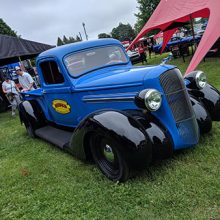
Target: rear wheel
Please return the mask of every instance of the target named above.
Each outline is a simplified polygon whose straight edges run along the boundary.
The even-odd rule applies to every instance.
[[[30,121],[29,120],[25,118],[24,123],[25,127],[29,137],[33,138],[37,137],[35,135],[35,131],[34,127]]]
[[[125,181],[129,178],[129,169],[127,164],[122,154],[119,149],[119,143],[111,138],[104,134],[95,134],[90,136],[90,143],[91,151],[93,158],[99,168],[103,174],[111,180],[114,181],[124,182]]]

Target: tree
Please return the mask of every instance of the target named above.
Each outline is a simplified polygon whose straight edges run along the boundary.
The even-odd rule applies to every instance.
[[[106,33],[100,33],[98,36],[99,40],[101,38],[111,38],[111,35],[110,35]]]
[[[119,23],[119,26],[115,28],[113,28],[111,33],[112,37],[119,40],[119,41],[132,40],[134,39],[135,35],[134,29],[132,28],[130,24],[127,24]]]
[[[76,38],[75,38],[71,36],[68,38],[64,35],[63,37],[63,41],[60,37],[58,37],[57,42],[57,46],[60,46],[66,44],[74,43],[82,40],[81,39],[77,34]]]
[[[81,39],[77,34],[76,38],[72,37],[68,37],[70,38],[68,39],[66,44],[71,43],[73,43],[81,41]]]
[[[135,25],[135,30],[136,34],[138,34],[142,28],[143,28],[145,24],[149,19],[156,8],[160,1],[161,0],[137,0],[137,1],[139,5],[137,8],[139,9],[139,12],[136,14],[134,15],[137,17],[137,21]]]
[[[77,34],[76,38],[76,42],[82,41],[82,40]]]
[[[16,32],[9,27],[3,20],[4,19],[0,18],[0,34],[5,35],[7,35],[17,37],[17,36]]]
[[[57,46],[60,46],[64,44],[60,37],[58,37],[57,42]]]
[[[68,44],[69,42],[69,41],[65,35],[63,37],[63,42],[64,44]]]
[[[68,43],[72,43],[76,42],[75,38],[73,37],[69,37]]]

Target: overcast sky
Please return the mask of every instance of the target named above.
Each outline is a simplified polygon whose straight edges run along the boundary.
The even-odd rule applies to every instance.
[[[113,28],[118,26],[119,22],[125,23],[125,24],[129,23],[133,26],[136,21],[135,13],[137,13],[137,0],[107,0],[109,1],[101,0],[58,0],[1,0],[0,13],[0,17],[14,30],[25,39],[31,40],[54,45],[56,44],[58,36],[63,37],[63,35],[76,37],[76,36],[80,31],[84,40],[85,38],[82,23],[83,21],[85,23],[87,32],[89,39],[95,39],[99,33],[110,33]]]

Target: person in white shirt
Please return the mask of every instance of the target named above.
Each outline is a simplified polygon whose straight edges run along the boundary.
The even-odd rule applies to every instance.
[[[2,88],[3,92],[6,96],[11,105],[12,109],[12,116],[15,116],[15,111],[18,105],[20,104],[21,100],[19,94],[19,90],[14,82],[15,81],[10,80],[7,76],[2,84]]]
[[[18,66],[15,67],[16,73],[20,76],[18,77],[19,83],[20,84],[22,88],[22,92],[34,90],[33,84],[34,86],[34,81],[30,74],[21,70],[22,69]]]

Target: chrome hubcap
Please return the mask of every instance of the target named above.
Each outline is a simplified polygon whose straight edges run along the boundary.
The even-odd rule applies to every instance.
[[[104,148],[104,155],[108,161],[113,162],[114,162],[114,155],[112,149],[109,145],[106,144]]]

